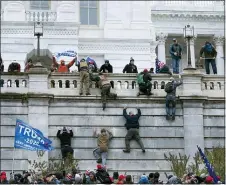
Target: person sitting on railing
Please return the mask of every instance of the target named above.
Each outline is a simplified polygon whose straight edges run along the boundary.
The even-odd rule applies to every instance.
[[[8,70],[8,72],[20,72],[21,71],[21,67],[19,63],[18,64],[15,60],[9,65]]]
[[[3,61],[1,55],[0,57],[0,72],[4,72],[4,66]]]
[[[144,68],[144,71],[138,74],[137,78],[138,86],[139,84],[139,89],[138,96],[142,94],[140,93],[143,93],[149,96],[149,95],[153,95],[153,93],[151,93],[152,85],[151,81],[152,79],[151,75],[146,68],[145,70]]]
[[[212,44],[210,42],[206,41],[205,45],[201,48],[200,53],[200,60],[203,59],[205,59],[205,64],[206,74],[210,74],[210,70],[209,65],[211,64],[213,71],[214,74],[217,74],[217,70],[216,63],[215,59],[217,55],[217,51],[216,50]],[[205,58],[202,58],[203,52]]]
[[[110,65],[109,60],[105,60],[105,64],[102,65],[99,72],[108,73],[113,73],[113,68],[111,64]]]
[[[28,60],[25,67],[25,72],[27,72],[31,69],[30,68],[34,67],[32,60],[33,59],[28,59]]]
[[[131,56],[130,61],[130,63],[125,66],[123,70],[123,73],[138,73],[137,67],[138,66],[134,65],[134,60]]]
[[[76,56],[69,64],[65,65],[65,61],[63,60],[60,61],[60,63],[59,65],[56,61],[56,59],[53,55],[53,64],[57,67],[57,71],[60,72],[69,72],[69,68],[76,62],[77,58]]]
[[[103,105],[103,109],[104,111],[106,107],[107,97],[109,97],[115,99],[117,98],[117,94],[113,93],[110,92],[111,87],[111,83],[110,82],[107,78],[107,75],[102,73],[99,73],[99,75],[94,75],[91,73],[90,72],[90,77],[92,81],[98,82],[98,86],[101,90],[101,97]]]
[[[71,153],[72,157],[74,152],[71,146],[71,139],[73,136],[73,132],[71,128],[69,129],[68,129],[65,127],[64,126],[62,130],[58,130],[57,135],[57,136],[60,140],[61,144],[61,148],[62,158],[65,159],[69,153],[70,155]]]
[[[175,81],[173,77],[171,77],[169,82],[165,85],[165,92],[167,93],[166,98],[166,118],[168,121],[171,117],[173,121],[174,120],[175,120],[176,104],[176,88],[182,84],[184,82],[180,81],[179,82]],[[181,76],[178,77],[181,78]]]

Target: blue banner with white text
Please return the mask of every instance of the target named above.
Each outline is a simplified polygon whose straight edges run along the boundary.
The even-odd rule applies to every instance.
[[[32,127],[21,120],[17,119],[16,121],[15,134],[14,147],[16,148],[34,151],[41,150],[49,151],[54,149],[51,147],[52,141],[45,137],[41,131],[37,129]]]

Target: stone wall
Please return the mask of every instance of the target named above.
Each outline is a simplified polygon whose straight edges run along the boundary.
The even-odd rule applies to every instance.
[[[223,77],[198,74],[183,74],[182,77],[184,84],[177,90],[178,98],[176,117],[175,121],[166,121],[164,100],[165,96],[163,86],[170,78],[166,75],[153,75],[153,88],[154,95],[149,98],[145,97],[135,97],[139,87],[131,84],[136,81],[135,75],[125,74],[110,74],[108,78],[116,84],[113,90],[119,95],[117,101],[109,100],[105,111],[102,110],[99,90],[95,88],[91,89],[92,95],[88,97],[84,96],[78,96],[79,81],[77,74],[53,74],[49,75],[43,68],[38,75],[38,69],[34,68],[30,73],[22,73],[19,75],[4,74],[0,77],[5,81],[1,89],[1,168],[9,173],[12,168],[12,162],[15,124],[17,118],[22,120],[39,129],[48,137],[52,140],[55,150],[44,156],[46,160],[51,157],[58,157],[60,154],[60,145],[59,141],[56,137],[56,132],[64,126],[72,127],[75,136],[72,141],[72,146],[75,152],[75,158],[79,160],[79,165],[81,170],[92,169],[96,168],[96,161],[93,156],[92,152],[96,145],[96,139],[92,137],[94,128],[100,129],[106,128],[113,132],[114,138],[110,145],[108,161],[108,165],[110,172],[117,170],[123,173],[126,171],[130,174],[137,175],[144,173],[159,171],[164,179],[164,172],[170,172],[170,166],[168,162],[164,160],[164,153],[185,154],[193,156],[196,151],[197,144],[204,148],[212,148],[213,146],[224,145],[224,124],[223,120],[224,116],[224,88]],[[122,115],[122,111],[125,106],[130,110],[136,111],[136,107],[141,108],[142,114],[140,121],[140,134],[147,152],[143,154],[137,143],[133,141],[131,143],[131,154],[124,154],[122,150],[125,146],[124,140],[126,133],[126,129],[124,128],[125,120]],[[15,160],[14,169],[18,172],[28,168],[27,160],[33,160],[37,157],[35,152],[30,152],[17,149],[15,153]],[[16,88],[14,80],[19,79],[21,85]],[[55,88],[52,88],[51,83],[52,79],[56,81]],[[63,80],[63,85],[61,89],[57,82]],[[65,84],[68,79],[70,87],[65,89]],[[78,83],[73,87],[74,80]],[[8,84],[11,79],[11,88]],[[23,86],[22,81],[26,81]],[[118,86],[116,82],[120,82]]]

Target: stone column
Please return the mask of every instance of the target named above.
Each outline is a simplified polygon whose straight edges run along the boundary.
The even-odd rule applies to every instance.
[[[194,69],[196,67],[195,60],[195,46],[194,48],[195,44],[195,41],[197,37],[196,35],[195,38],[194,36],[191,40],[190,38],[190,48],[191,60],[191,64]],[[188,43],[186,38],[187,50],[188,52]],[[188,54],[187,56],[187,62],[188,60]],[[186,65],[187,67],[187,64]]]
[[[35,67],[30,69],[29,74],[29,82],[28,87],[29,85],[28,102],[28,123],[33,127],[38,129],[42,132],[44,136],[48,138],[48,110],[49,101],[52,96],[53,95],[48,94],[48,74],[47,69],[42,67],[42,65],[37,63]],[[28,151],[28,160],[32,160],[30,161],[36,160],[37,162],[38,156],[37,152],[32,151]],[[41,160],[39,161],[48,161],[48,152],[45,152],[45,153]]]
[[[156,35],[156,39],[158,42],[158,59],[163,62],[166,63],[166,57],[165,48],[165,44],[168,34],[166,33],[159,33]]]
[[[217,56],[216,58],[217,74],[220,75],[224,75],[224,68],[225,70],[224,63],[224,54],[223,49],[224,37],[222,36],[215,36],[214,39],[214,41],[216,45]]]
[[[204,147],[204,139],[203,110],[203,101],[201,96],[200,99],[195,100],[191,100],[191,97],[186,97],[188,98],[182,97],[184,98],[180,98],[183,102],[183,112],[184,132],[184,147],[185,153],[186,155],[190,155],[190,159],[189,163],[193,161],[193,157],[194,157],[198,150],[197,147],[198,144],[203,151]]]

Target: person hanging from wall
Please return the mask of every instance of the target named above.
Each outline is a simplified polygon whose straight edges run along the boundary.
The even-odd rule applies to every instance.
[[[141,111],[138,107],[138,114],[134,115],[135,114],[131,111],[129,112],[129,116],[126,111],[127,108],[125,107],[123,110],[123,116],[125,117],[126,121],[125,127],[126,127],[128,131],[127,132],[127,136],[126,134],[125,141],[126,149],[123,150],[123,152],[128,153],[130,153],[130,140],[135,139],[137,141],[141,148],[143,153],[145,153],[145,149],[142,141],[139,134],[139,121],[138,121],[141,115]]]
[[[97,134],[97,130],[94,130],[93,136],[96,137],[97,137],[97,143],[98,147],[94,149],[93,154],[96,159],[97,159],[97,163],[102,163],[103,166],[106,166],[106,162],[108,153],[108,146],[110,141],[113,137],[113,134],[109,131],[105,129],[101,129],[101,133]]]
[[[102,65],[99,71],[99,72],[108,73],[113,73],[113,68],[111,64],[110,65],[109,60],[105,60],[105,64]]]
[[[69,153],[72,157],[74,152],[72,147],[71,146],[71,139],[73,136],[73,132],[71,128],[68,129],[65,127],[64,126],[62,130],[58,130],[57,135],[57,136],[60,140],[61,144],[61,148],[62,158],[65,159],[68,155]]]
[[[107,75],[102,73],[99,73],[99,75],[95,75],[91,74],[90,75],[92,81],[98,82],[98,85],[101,90],[101,97],[103,106],[103,110],[105,110],[107,101],[107,97],[115,99],[117,98],[117,94],[113,93],[110,92],[111,88],[111,84],[109,80],[107,79]]]
[[[152,85],[151,81],[152,79],[151,75],[146,68],[145,70],[144,68],[144,71],[138,74],[137,78],[137,82],[139,86],[139,89],[138,96],[142,94],[143,92],[146,95],[153,95],[153,93],[151,93]]]
[[[57,72],[62,72],[66,73],[69,72],[69,69],[72,65],[73,67],[73,64],[77,61],[77,57],[74,58],[70,63],[66,65],[64,60],[61,60],[59,65],[56,61],[56,59],[54,56],[52,57],[54,66],[57,68]]]
[[[83,93],[83,84],[85,87],[86,95],[91,95],[90,93],[90,89],[89,84],[90,78],[88,66],[88,62],[83,58],[84,59],[81,59],[78,65],[78,70],[80,74],[80,89],[79,94],[82,95]]]
[[[138,73],[137,67],[138,66],[134,65],[134,60],[131,56],[130,61],[130,63],[125,66],[123,70],[123,73]]]
[[[31,69],[30,68],[34,67],[32,60],[33,59],[28,59],[28,60],[25,67],[25,72],[27,72]]]
[[[166,98],[166,115],[167,113],[166,118],[168,120],[170,120],[170,118],[173,120],[175,120],[176,104],[176,88],[182,84],[183,83],[181,79],[179,82],[175,81],[173,77],[171,77],[169,82],[165,85],[165,92],[167,93]],[[181,78],[181,76],[178,77]]]
[[[0,72],[4,72],[4,66],[3,61],[1,55],[0,57]]]
[[[205,59],[205,64],[206,74],[210,74],[210,70],[209,65],[211,64],[213,71],[214,74],[217,74],[217,70],[216,63],[215,59],[217,55],[217,51],[216,50],[212,44],[210,42],[206,41],[204,46],[201,48],[200,53],[200,60]],[[204,52],[204,59],[202,56]]]
[[[9,65],[8,70],[8,72],[20,72],[21,71],[21,67],[19,63],[18,64],[15,60]]]
[[[173,39],[173,43],[170,47],[169,53],[171,54],[173,67],[173,73],[178,74],[179,74],[179,70],[180,62],[182,55],[182,49],[181,45],[177,42],[176,38]]]
[[[156,74],[160,74],[159,73],[163,74],[167,74],[172,75],[172,73],[169,68],[165,63],[158,60],[158,58],[156,58],[155,64],[156,68],[155,71],[156,69]]]

